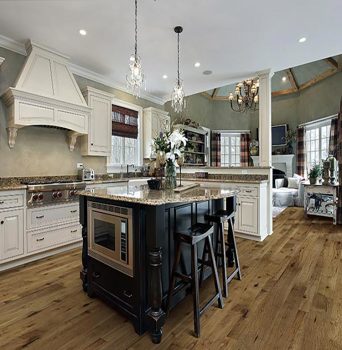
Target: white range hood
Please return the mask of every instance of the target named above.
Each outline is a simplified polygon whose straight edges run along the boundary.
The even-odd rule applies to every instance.
[[[26,48],[29,55],[21,72],[14,88],[10,88],[4,93],[3,97],[9,113],[8,118],[8,139],[9,147],[13,148],[15,144],[18,129],[27,126],[47,126],[63,128],[69,130],[68,134],[69,146],[70,150],[73,150],[78,136],[88,134],[88,119],[90,115],[91,108],[88,107],[80,90],[71,72],[68,67],[68,57],[36,44],[29,42]]]

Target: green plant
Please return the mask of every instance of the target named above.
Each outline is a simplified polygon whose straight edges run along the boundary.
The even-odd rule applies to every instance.
[[[292,145],[293,142],[296,142],[297,136],[296,131],[294,130],[289,129],[287,132],[285,137],[283,138],[286,143],[286,144],[291,145]]]
[[[320,164],[314,164],[312,168],[310,170],[309,174],[309,178],[317,178],[317,177],[321,176],[322,172],[322,168]]]

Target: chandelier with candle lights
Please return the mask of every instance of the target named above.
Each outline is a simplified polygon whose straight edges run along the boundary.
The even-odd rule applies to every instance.
[[[249,79],[242,82],[240,82],[236,85],[234,94],[231,92],[229,96],[230,105],[233,111],[238,112],[246,112],[250,110],[254,111],[258,109],[259,97],[259,79]]]

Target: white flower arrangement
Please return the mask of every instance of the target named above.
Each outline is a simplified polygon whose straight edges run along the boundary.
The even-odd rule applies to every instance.
[[[162,152],[165,154],[166,160],[171,162],[175,163],[177,158],[182,156],[183,153],[188,140],[184,135],[183,131],[179,129],[175,129],[172,133],[168,132],[165,133],[161,132],[159,136],[153,140],[153,148],[156,153]]]

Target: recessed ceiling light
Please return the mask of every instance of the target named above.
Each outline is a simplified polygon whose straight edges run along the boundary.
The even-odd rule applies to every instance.
[[[163,79],[167,79],[168,77],[165,73],[162,77]]]
[[[206,70],[202,72],[204,73],[202,74],[207,75],[211,75],[213,72],[210,70]]]
[[[307,38],[305,37],[303,37],[298,40],[299,43],[303,43],[306,42]]]
[[[201,64],[200,63],[200,62],[196,62],[194,65],[194,67],[198,68],[198,66],[199,68]]]
[[[286,76],[283,76],[282,79],[283,82],[286,82],[287,79]]]
[[[85,36],[87,34],[86,30],[82,29],[79,30],[80,35]]]

